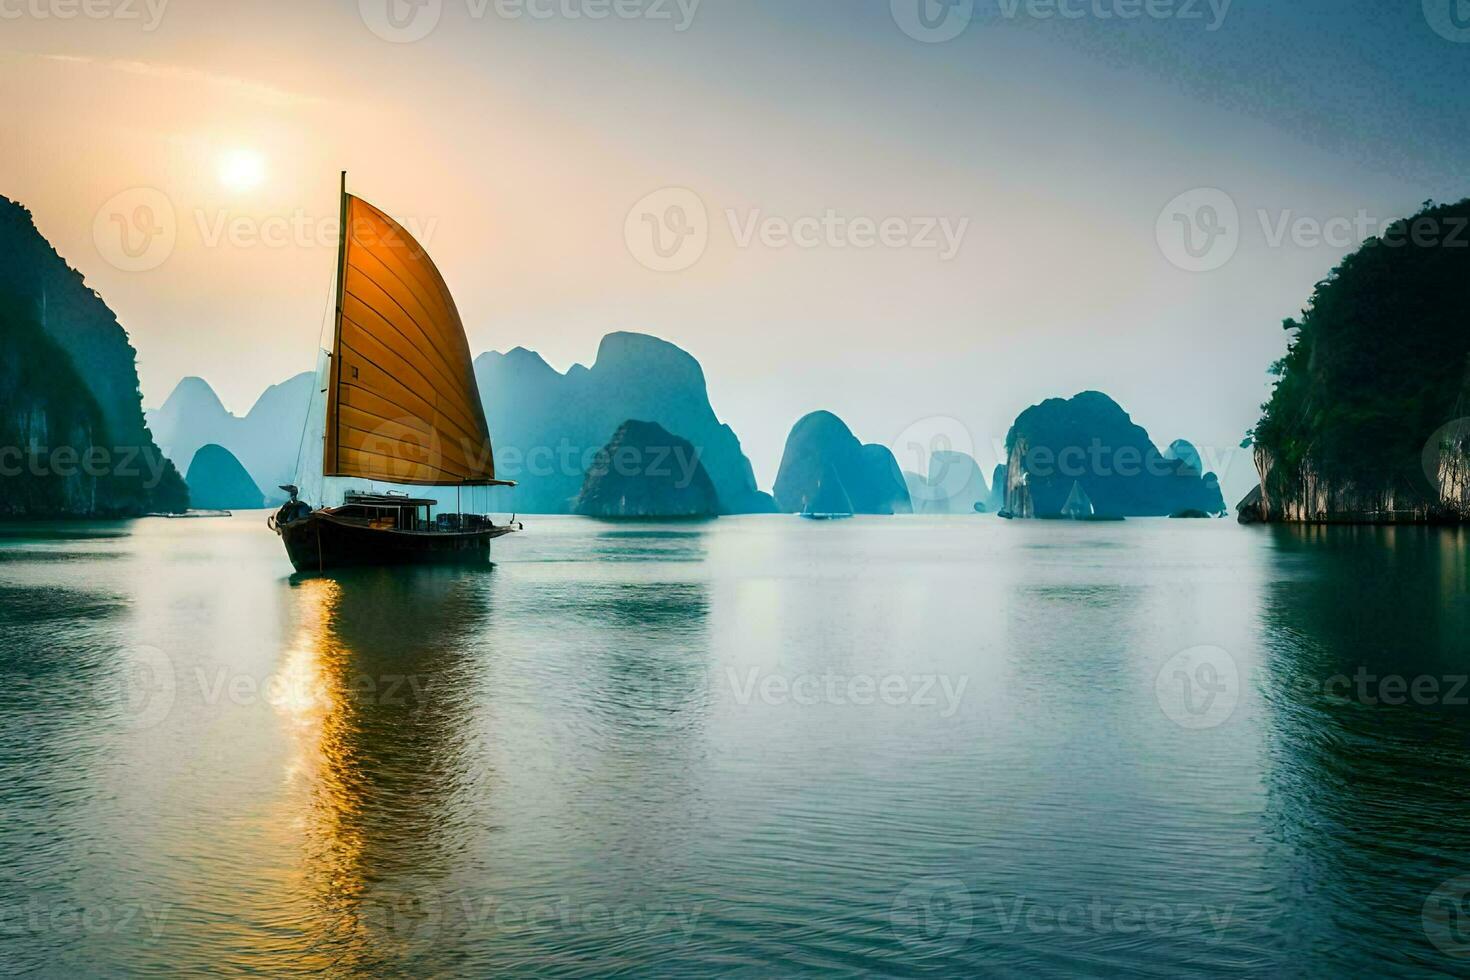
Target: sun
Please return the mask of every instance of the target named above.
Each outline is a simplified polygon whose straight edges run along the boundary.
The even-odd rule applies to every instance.
[[[221,185],[228,190],[237,192],[251,190],[263,183],[266,177],[266,164],[262,155],[252,150],[234,150],[223,155],[220,159],[217,173]]]

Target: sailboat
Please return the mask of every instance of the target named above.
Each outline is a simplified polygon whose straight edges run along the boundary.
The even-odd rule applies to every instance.
[[[1123,517],[1099,514],[1092,500],[1078,481],[1074,481],[1071,491],[1061,511],[1051,519],[1091,522],[1123,522]]]
[[[1095,516],[1095,508],[1091,500],[1079,482],[1075,481],[1068,498],[1062,509],[1061,514],[1063,518],[1075,520],[1088,520]]]
[[[321,422],[324,497],[327,477],[415,487],[510,487],[516,484],[496,479],[491,441],[462,321],[444,279],[423,247],[394,219],[361,198],[348,194],[343,172],[340,199],[341,217],[332,346],[328,353],[325,410]],[[268,521],[281,538],[294,567],[302,572],[356,565],[488,562],[492,540],[522,528],[514,522],[497,526],[489,517],[475,514],[433,514],[438,500],[412,497],[402,492],[347,491],[339,507],[314,507],[300,498],[298,486],[285,485],[290,498]]]
[[[850,518],[854,516],[853,506],[844,485],[835,470],[829,465],[825,469],[812,496],[808,500],[801,516],[811,520],[832,520]]]

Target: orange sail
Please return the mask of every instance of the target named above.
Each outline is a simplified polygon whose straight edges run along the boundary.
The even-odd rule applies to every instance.
[[[444,280],[423,247],[396,221],[369,203],[344,192],[342,237],[335,336],[331,356],[326,421],[324,475],[420,486],[506,485],[495,479],[491,442],[461,318]]]

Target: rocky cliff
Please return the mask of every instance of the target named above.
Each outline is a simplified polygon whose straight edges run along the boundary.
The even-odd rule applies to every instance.
[[[1007,484],[1007,465],[1003,463],[997,465],[993,472],[990,487],[990,492],[986,502],[988,511],[992,513],[998,513],[1005,509],[1005,499]]]
[[[1241,506],[1242,521],[1373,523],[1463,522],[1470,518],[1470,329],[1467,325],[1465,290],[1470,275],[1470,199],[1454,205],[1426,205],[1417,216],[1395,224],[1348,257],[1318,286],[1302,315],[1283,324],[1291,335],[1285,357],[1271,368],[1278,380],[1252,438],[1261,491]]]
[[[829,485],[833,473],[856,514],[884,515],[912,512],[910,497],[895,458],[885,446],[862,444],[838,417],[828,412],[815,412],[798,421],[787,440],[775,486],[776,506],[784,513],[804,513],[826,481]]]
[[[114,313],[38,232],[27,209],[0,196],[0,327],[0,511],[12,518],[42,517],[131,516],[157,510],[182,510],[188,507],[187,491],[176,469],[158,450],[144,422],[133,348]]]
[[[539,355],[524,349],[481,355],[474,366],[494,444],[498,477],[519,482],[517,489],[492,492],[492,509],[533,513],[568,513],[579,494],[591,462],[624,422],[632,418],[652,422],[692,445],[717,490],[723,513],[759,513],[775,509],[770,497],[757,489],[753,471],[733,430],[720,422],[710,404],[704,374],[697,360],[677,346],[647,335],[619,332],[604,337],[592,368],[575,365],[564,374],[552,369]]]
[[[1253,454],[1262,483],[1238,508],[1241,523],[1432,524],[1470,521],[1470,421],[1465,421],[1425,447],[1424,486],[1415,486],[1412,476],[1405,486],[1378,479],[1363,481],[1325,474],[1317,460],[1310,458],[1282,465],[1271,450],[1257,444]]]
[[[1089,498],[1098,516],[1119,517],[1165,516],[1191,508],[1214,514],[1225,513],[1225,505],[1214,473],[1198,473],[1198,455],[1188,443],[1175,443],[1175,453],[1162,452],[1120,406],[1106,395],[1092,390],[1068,399],[1051,399],[1028,409],[1017,418],[1007,438],[1005,509],[1017,518],[1060,516],[1076,486]]]
[[[654,423],[631,420],[620,426],[609,444],[599,452],[587,472],[581,490],[573,506],[574,514],[607,518],[704,518],[717,516],[722,510],[714,483],[700,461],[696,447]]]

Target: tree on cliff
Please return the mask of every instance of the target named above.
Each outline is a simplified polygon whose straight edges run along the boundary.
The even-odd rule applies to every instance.
[[[1284,321],[1291,334],[1286,356],[1270,369],[1279,379],[1252,436],[1263,466],[1266,508],[1280,510],[1281,503],[1303,498],[1305,484],[1324,488],[1305,509],[1351,507],[1431,511],[1439,507],[1442,491],[1425,467],[1426,442],[1447,424],[1470,413],[1470,317],[1465,285],[1470,282],[1470,201],[1450,205],[1427,203],[1416,216],[1395,223],[1379,238],[1371,238],[1318,285],[1301,318]]]

